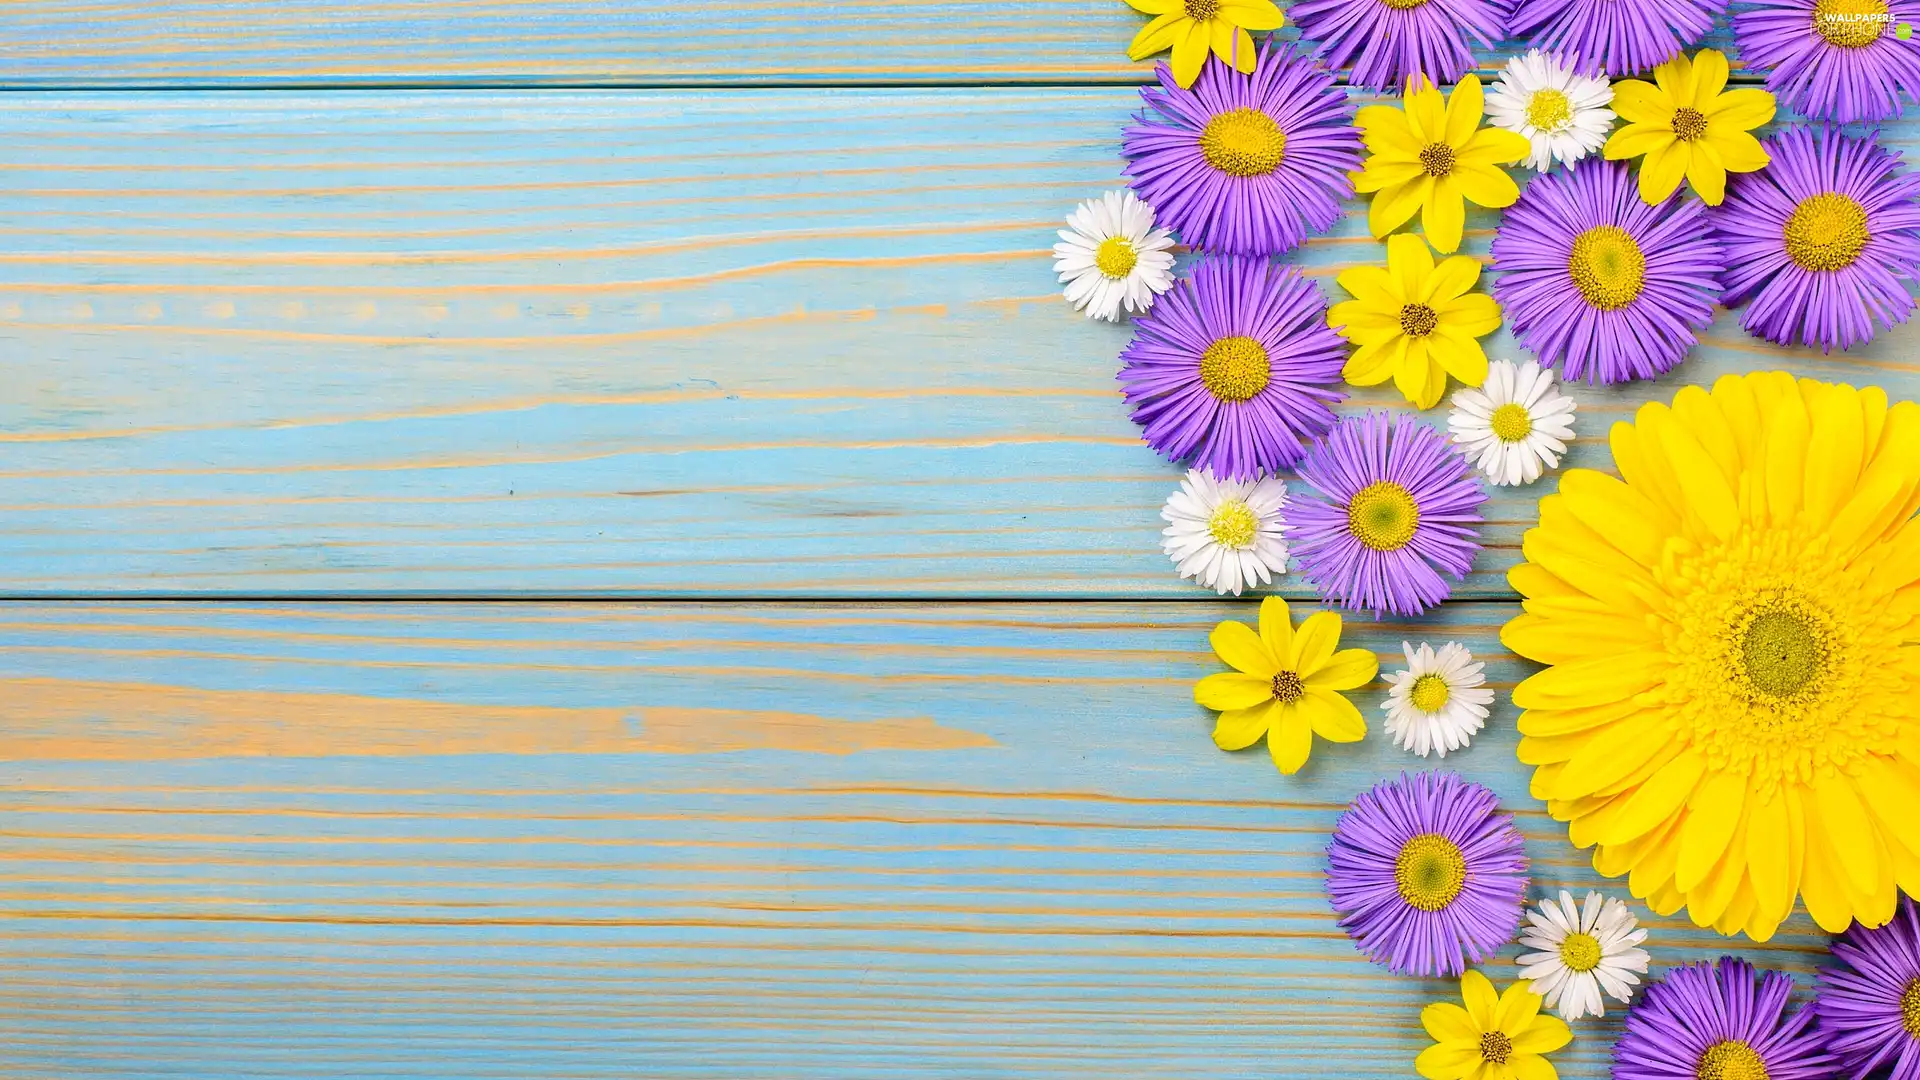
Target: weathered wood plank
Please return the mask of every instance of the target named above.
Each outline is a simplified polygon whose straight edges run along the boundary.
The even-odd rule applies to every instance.
[[[1406,1076],[1421,1041],[1416,1010],[1449,987],[1367,965],[1334,926],[1320,887],[1321,848],[1340,806],[1376,778],[1423,764],[1379,736],[1377,690],[1358,695],[1375,732],[1353,747],[1318,746],[1301,776],[1281,779],[1260,750],[1230,756],[1214,749],[1188,687],[1213,668],[1204,634],[1219,617],[1252,618],[1252,604],[1041,605],[9,604],[0,607],[0,968],[0,1070],[14,1077],[785,1076],[1263,1076],[1326,1072],[1359,1080]],[[1537,891],[1597,880],[1526,791],[1504,699],[1487,733],[1446,764],[1497,789],[1528,835]],[[1453,604],[1436,623],[1348,625],[1348,637],[1396,665],[1402,637],[1466,640],[1503,690],[1527,670],[1492,637],[1509,605]],[[1643,910],[1658,966],[1718,955],[1732,943]],[[1806,978],[1825,941],[1800,917],[1768,946],[1737,950]],[[1583,1025],[1559,1062],[1568,1080],[1601,1076],[1618,1017]]]
[[[1156,511],[1178,474],[1138,440],[1111,380],[1128,331],[1079,318],[1055,294],[1046,251],[1058,216],[1117,179],[1116,143],[1131,91],[623,94],[31,95],[0,100],[10,159],[0,170],[0,508],[0,593],[446,594],[1192,595],[1159,554]],[[1585,392],[1577,463],[1597,464],[1605,425],[1642,400],[1729,371],[1777,365],[1911,394],[1919,383],[1911,328],[1833,359],[1762,346],[1723,317],[1695,358],[1661,384]],[[1496,593],[1539,492],[1525,489],[1490,503],[1489,547],[1468,591]],[[1311,242],[1294,260],[1325,284],[1342,265],[1383,258],[1356,206],[1334,235]],[[1493,218],[1477,211],[1472,245],[1484,252]]]
[[[1118,0],[1007,0],[989,5],[948,0],[914,0],[825,8],[766,3],[716,4],[695,0],[402,0],[376,5],[327,0],[238,0],[138,5],[82,0],[14,0],[0,9],[0,88],[126,88],[384,86],[736,86],[750,84],[1077,84],[1139,82],[1149,77],[1151,64],[1128,62],[1125,48],[1146,20]],[[1484,58],[1494,64],[1518,48],[1509,42]],[[1728,36],[1722,26],[1708,41],[1727,48]]]

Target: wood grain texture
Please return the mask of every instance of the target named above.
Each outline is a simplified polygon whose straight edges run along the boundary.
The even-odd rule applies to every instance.
[[[1129,89],[823,93],[39,94],[0,99],[10,161],[0,170],[0,345],[9,361],[0,404],[0,593],[49,594],[1192,596],[1159,552],[1157,510],[1179,473],[1140,442],[1112,382],[1128,329],[1086,321],[1058,299],[1047,253],[1055,223],[1077,200],[1118,182],[1117,134],[1137,100]],[[1783,365],[1823,378],[1880,383],[1900,398],[1920,387],[1912,325],[1833,358],[1763,345],[1723,316],[1674,377],[1615,389],[1584,390],[1574,464],[1605,465],[1604,428],[1643,401],[1728,372]],[[1498,595],[1540,487],[1498,494],[1467,595]],[[1291,257],[1329,290],[1339,267],[1384,258],[1356,204],[1336,230]],[[1476,210],[1469,247],[1484,254],[1494,218]],[[1357,405],[1392,405],[1389,388],[1357,394]],[[1902,124],[1886,138],[1910,149],[1916,129]]]
[[[1150,78],[1151,64],[1129,62],[1125,48],[1146,20],[1118,0],[892,0],[825,7],[762,2],[719,4],[696,0],[397,0],[375,5],[329,0],[236,0],[133,5],[86,0],[12,0],[0,8],[0,88],[119,88],[385,86],[736,86],[758,84],[1070,84],[1138,82]],[[1515,42],[1483,57],[1490,64],[1518,50]],[[1706,43],[1729,48],[1724,25]]]
[[[8,604],[0,607],[0,878],[0,1071],[11,1077],[1004,1077],[1405,1077],[1421,1043],[1416,1011],[1453,988],[1371,967],[1339,932],[1321,890],[1322,847],[1341,805],[1378,778],[1425,764],[1384,742],[1375,687],[1357,695],[1375,730],[1364,744],[1317,747],[1300,777],[1279,778],[1263,751],[1216,751],[1189,685],[1215,668],[1204,635],[1219,617],[1251,618],[1251,603],[1046,605]],[[1537,891],[1597,881],[1526,791],[1504,691],[1528,671],[1493,638],[1510,605],[1454,604],[1445,624],[1347,624],[1347,637],[1395,665],[1401,639],[1460,638],[1486,660],[1502,701],[1487,732],[1444,764],[1496,789],[1527,835]],[[1732,943],[1641,909],[1658,967],[1719,955]],[[1771,944],[1734,950],[1805,980],[1823,956],[1824,938],[1798,917]],[[1567,1080],[1602,1077],[1619,1016],[1583,1024],[1559,1063]],[[944,736],[825,747],[768,734],[897,725],[904,717]],[[775,718],[750,732],[677,720],[720,714]],[[634,743],[564,742],[611,719]],[[1503,984],[1512,973],[1510,947],[1490,969]]]

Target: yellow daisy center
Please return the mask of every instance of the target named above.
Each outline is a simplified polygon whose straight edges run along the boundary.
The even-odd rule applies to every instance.
[[[1258,109],[1242,107],[1217,114],[1209,120],[1199,139],[1201,151],[1208,163],[1220,172],[1239,177],[1271,174],[1283,161],[1286,144],[1286,134],[1272,117]]]
[[[1503,1032],[1495,1030],[1482,1033],[1479,1039],[1479,1052],[1484,1061],[1493,1064],[1505,1064],[1513,1051],[1513,1045],[1510,1037]]]
[[[1539,131],[1556,132],[1572,119],[1571,99],[1562,91],[1552,88],[1543,88],[1533,93],[1528,102],[1526,113],[1528,123]]]
[[[1697,1080],[1769,1080],[1764,1062],[1751,1046],[1740,1040],[1722,1040],[1711,1045],[1702,1054],[1695,1069]]]
[[[1452,172],[1456,162],[1456,153],[1453,147],[1445,143],[1437,142],[1423,147],[1418,154],[1418,159],[1426,175],[1438,178],[1447,176]]]
[[[1435,713],[1444,708],[1450,697],[1450,690],[1444,678],[1435,674],[1425,674],[1416,678],[1409,694],[1409,702],[1419,711],[1430,714]]]
[[[1425,337],[1433,333],[1438,325],[1438,314],[1431,306],[1421,303],[1408,303],[1401,308],[1399,320],[1402,333],[1414,337]]]
[[[1422,833],[1409,839],[1397,855],[1395,865],[1395,880],[1398,893],[1407,904],[1421,911],[1434,912],[1446,908],[1462,890],[1466,877],[1466,863],[1461,849],[1449,839],[1437,833]]]
[[[1299,673],[1289,670],[1283,670],[1273,675],[1270,686],[1273,699],[1283,704],[1292,704],[1298,702],[1305,695],[1305,684]]]
[[[1813,25],[1816,32],[1831,45],[1844,48],[1862,48],[1877,42],[1890,24],[1889,7],[1885,0],[1817,0],[1813,16]]]
[[[1799,266],[1810,271],[1830,271],[1844,269],[1856,261],[1869,239],[1867,212],[1860,203],[1847,195],[1835,192],[1811,195],[1798,203],[1782,230],[1788,256]]]
[[[1214,510],[1208,521],[1208,533],[1217,544],[1237,550],[1242,550],[1251,547],[1258,528],[1258,518],[1245,503],[1240,501],[1223,502]]]
[[[1231,336],[1215,340],[1203,353],[1199,367],[1201,379],[1206,388],[1222,401],[1239,402],[1249,400],[1266,387],[1271,378],[1271,365],[1267,351],[1258,341],[1246,336]]]
[[[1401,485],[1388,481],[1377,481],[1355,494],[1348,507],[1349,530],[1352,536],[1370,549],[1383,552],[1397,550],[1410,542],[1415,534],[1420,516],[1418,506],[1409,492]]]
[[[1569,255],[1568,268],[1575,285],[1589,304],[1598,310],[1614,310],[1632,303],[1644,287],[1646,259],[1641,249],[1630,233],[1618,226],[1602,225],[1583,230],[1575,239]]]
[[[1900,1008],[1903,1029],[1912,1037],[1920,1038],[1920,977],[1916,977],[1907,983],[1900,998]]]
[[[1124,237],[1115,236],[1102,241],[1096,249],[1094,257],[1096,267],[1106,278],[1118,280],[1126,277],[1138,263],[1138,256],[1131,241]]]
[[[1497,407],[1493,412],[1491,419],[1491,429],[1496,438],[1504,443],[1511,444],[1522,442],[1530,435],[1533,427],[1530,416],[1524,406],[1516,402],[1508,402]]]
[[[1589,972],[1598,966],[1602,956],[1601,948],[1597,939],[1590,934],[1576,931],[1568,934],[1559,946],[1559,954],[1564,964],[1571,970],[1577,972]]]
[[[1684,106],[1676,109],[1670,125],[1672,131],[1680,141],[1692,143],[1705,135],[1708,124],[1706,116],[1700,111],[1692,107]]]

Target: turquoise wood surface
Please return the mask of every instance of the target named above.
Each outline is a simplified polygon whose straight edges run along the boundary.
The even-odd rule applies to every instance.
[[[1378,688],[1356,694],[1375,731],[1367,743],[1318,747],[1302,775],[1282,780],[1261,748],[1233,755],[1214,749],[1189,684],[1215,669],[1204,636],[1218,618],[1251,616],[1248,604],[939,604],[0,605],[0,720],[9,736],[0,894],[0,1058],[9,1076],[560,1077],[1410,1077],[1419,1006],[1458,987],[1390,974],[1363,961],[1334,925],[1318,879],[1326,835],[1345,800],[1380,777],[1423,764],[1379,737]],[[1537,890],[1596,881],[1527,792],[1504,700],[1484,736],[1444,763],[1495,787],[1527,836]],[[1466,640],[1503,692],[1526,671],[1491,638],[1508,604],[1455,604],[1436,625],[1348,624],[1346,638],[1395,664],[1403,637]],[[1800,917],[1753,957],[1805,979],[1820,960],[1825,939]],[[1619,1015],[1583,1024],[1559,1062],[1568,1080],[1602,1076]],[[1648,919],[1658,964],[1718,956],[1725,942],[1673,919]],[[1513,949],[1489,968],[1505,984]]]

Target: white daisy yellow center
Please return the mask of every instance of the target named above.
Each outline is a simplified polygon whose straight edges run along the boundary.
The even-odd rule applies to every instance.
[[[1415,679],[1409,695],[1409,702],[1419,711],[1429,714],[1439,712],[1450,700],[1450,689],[1445,679],[1437,674],[1424,674]]]
[[[1420,516],[1418,506],[1409,492],[1401,485],[1388,481],[1378,481],[1356,493],[1348,506],[1348,524],[1351,535],[1366,547],[1376,551],[1391,551],[1400,549],[1411,541],[1416,532]]]
[[[1258,527],[1258,518],[1244,501],[1222,502],[1210,515],[1207,526],[1210,536],[1218,545],[1237,550],[1243,550],[1252,546]]]
[[[1492,432],[1502,443],[1512,444],[1524,441],[1532,432],[1532,421],[1525,407],[1516,402],[1508,402],[1499,406],[1493,411],[1490,424]]]
[[[1856,261],[1870,238],[1867,214],[1863,206],[1853,198],[1837,192],[1814,194],[1799,201],[1782,230],[1787,254],[1801,268],[1811,271],[1831,271],[1845,269]]]
[[[1695,1070],[1697,1080],[1769,1080],[1764,1062],[1755,1050],[1743,1040],[1729,1039],[1714,1043],[1702,1053]]]
[[[1483,1060],[1489,1064],[1502,1065],[1507,1062],[1513,1051],[1513,1045],[1510,1037],[1500,1030],[1482,1032],[1479,1038],[1479,1051]]]
[[[1571,101],[1567,94],[1560,90],[1552,88],[1544,88],[1534,92],[1529,99],[1526,111],[1527,121],[1533,127],[1544,132],[1557,132],[1572,119]]]
[[[1238,177],[1247,177],[1270,174],[1280,165],[1285,155],[1286,134],[1271,116],[1257,108],[1241,107],[1217,114],[1209,120],[1199,139],[1201,151],[1208,163],[1221,172]]]
[[[1096,267],[1103,276],[1115,280],[1125,278],[1138,264],[1138,255],[1131,241],[1125,237],[1115,236],[1103,240],[1095,250],[1094,259]]]
[[[1625,229],[1610,224],[1588,228],[1576,236],[1569,255],[1568,266],[1573,282],[1589,304],[1598,310],[1614,310],[1625,306],[1637,298],[1644,285],[1646,258],[1639,245]]]
[[[1423,833],[1411,837],[1399,851],[1395,863],[1395,884],[1400,897],[1409,905],[1421,911],[1433,912],[1447,908],[1462,890],[1466,876],[1466,863],[1462,850],[1446,837],[1436,833]]]
[[[1251,399],[1267,386],[1271,376],[1271,366],[1268,352],[1258,341],[1246,336],[1229,336],[1214,341],[1203,353],[1199,367],[1200,377],[1206,388],[1218,399],[1227,402],[1239,402]]]
[[[1558,950],[1562,961],[1570,970],[1585,973],[1597,967],[1602,957],[1601,947],[1597,939],[1590,934],[1576,931],[1568,934],[1561,943]]]
[[[1841,48],[1863,48],[1878,41],[1891,21],[1886,0],[1817,0],[1813,16],[1814,30],[1828,43]]]

